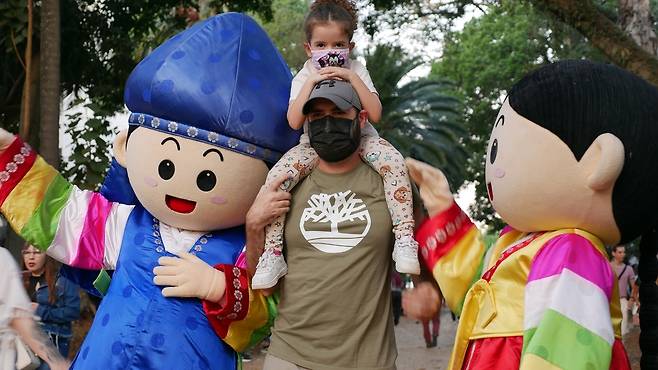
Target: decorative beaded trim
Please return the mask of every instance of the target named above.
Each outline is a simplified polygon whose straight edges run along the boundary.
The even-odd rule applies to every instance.
[[[159,229],[159,225],[160,223],[158,219],[154,217],[152,220],[153,222],[152,226],[153,230],[152,235],[155,239],[154,238],[154,242],[157,246],[155,250],[157,253],[164,254],[165,252],[164,242],[163,241]],[[199,238],[195,243],[195,244],[188,252],[191,254],[195,255],[203,250],[203,246],[200,244],[206,244],[209,238],[212,238],[213,234],[212,233],[208,233]]]
[[[172,133],[176,135],[222,147],[253,157],[263,160],[270,163],[276,163],[284,154],[267,148],[262,148],[238,139],[229,137],[218,133],[206,130],[182,123],[167,120],[141,113],[131,113],[128,124],[139,125],[160,131],[166,133]]]
[[[4,170],[0,172],[0,188],[11,178],[11,174],[15,173],[20,165],[25,162],[25,157],[29,155],[31,151],[31,147],[26,143],[24,143],[20,150],[20,153],[13,156],[13,161],[7,163]]]
[[[234,320],[238,318],[240,313],[243,309],[246,302],[242,302],[245,297],[241,290],[245,288],[241,282],[241,276],[242,274],[239,268],[234,266],[230,272],[225,271],[227,281],[230,277],[231,274],[233,278],[232,283],[234,290],[233,295],[237,301],[233,303],[232,311],[224,316],[222,315],[217,315],[217,319],[221,321],[225,319]]]
[[[435,230],[433,234],[428,237],[427,238],[424,243],[425,248],[421,248],[421,252],[426,259],[430,251],[433,251],[440,245],[444,243],[459,230],[460,230],[463,225],[469,221],[468,217],[465,213],[461,213],[453,220],[448,222],[442,227]]]

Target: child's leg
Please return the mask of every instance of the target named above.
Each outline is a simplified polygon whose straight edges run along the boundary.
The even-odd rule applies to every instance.
[[[283,242],[283,236],[286,214],[276,218],[265,230],[265,250],[258,263],[255,274],[252,279],[252,289],[265,289],[273,287],[287,271],[287,266],[282,254]],[[317,155],[307,140],[302,139],[298,145],[288,151],[275,165],[268,174],[266,181],[266,186],[283,177],[289,177],[281,186],[281,190],[289,191],[303,178],[308,175],[317,163]]]
[[[413,238],[414,232],[413,207],[411,186],[406,165],[403,156],[390,144],[385,140],[376,136],[367,135],[361,138],[361,156],[369,165],[379,173],[383,180],[387,205],[391,216],[395,238],[394,258],[396,262],[396,269],[401,272],[416,274],[420,273],[417,252],[418,245]]]
[[[268,185],[282,177],[289,177],[281,186],[281,190],[290,192],[302,178],[306,177],[317,164],[317,155],[308,142],[302,142],[288,151],[274,166],[268,173],[265,184]],[[283,232],[286,214],[280,216],[271,224],[266,227],[265,242],[265,248],[274,248],[280,252],[282,250],[283,238]]]

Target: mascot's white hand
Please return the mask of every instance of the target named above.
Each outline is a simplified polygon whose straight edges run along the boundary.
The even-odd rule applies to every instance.
[[[404,312],[415,319],[424,320],[431,320],[439,312],[441,301],[441,296],[436,286],[429,282],[421,282],[415,288],[404,291],[402,298],[402,304]]]
[[[216,302],[220,301],[224,294],[226,285],[224,274],[206,263],[194,255],[187,253],[183,253],[178,257],[161,257],[158,261],[160,266],[155,267],[153,271],[155,275],[153,282],[157,285],[166,286],[162,291],[163,296],[168,297],[194,297],[211,301]]]
[[[452,192],[450,190],[449,184],[445,176],[440,170],[429,165],[411,158],[407,158],[406,163],[411,179],[416,183],[419,188],[420,196],[423,203],[427,209],[430,217],[438,214],[446,210],[452,206],[454,199]]]
[[[7,131],[2,128],[0,128],[0,153],[1,153],[11,145],[11,144],[15,139],[15,135]]]

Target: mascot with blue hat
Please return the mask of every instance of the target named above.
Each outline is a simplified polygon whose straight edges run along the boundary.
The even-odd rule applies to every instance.
[[[115,160],[127,170],[127,179],[137,200],[131,205],[112,202],[99,193],[81,190],[69,183],[21,140],[0,129],[0,209],[21,236],[64,264],[78,268],[115,270],[107,293],[72,368],[79,369],[197,369],[236,369],[239,352],[265,334],[272,314],[268,300],[250,289],[243,256],[245,215],[266,177],[268,167],[298,141],[298,134],[290,129],[285,120],[291,76],[287,66],[264,31],[248,16],[229,12],[201,22],[165,42],[139,64],[128,79],[124,99],[131,112],[128,131],[120,133],[114,143]],[[200,287],[199,281],[211,281]]]

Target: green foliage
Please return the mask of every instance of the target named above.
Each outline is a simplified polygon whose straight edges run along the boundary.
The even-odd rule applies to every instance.
[[[443,57],[433,65],[431,76],[455,80],[455,94],[463,99],[466,108],[462,112],[469,134],[464,143],[471,154],[467,165],[468,179],[476,181],[476,201],[470,213],[477,219],[486,223],[495,229],[499,229],[502,224],[489,203],[484,182],[484,161],[490,130],[498,110],[506,95],[506,90],[524,75],[541,65],[560,59],[585,57],[591,59],[603,59],[576,31],[551,20],[527,3],[515,1],[505,1],[501,5],[488,8],[487,14],[469,21],[461,31],[450,33],[446,36]]]
[[[304,18],[307,11],[307,5],[306,0],[275,0],[272,2],[273,16],[271,20],[267,21],[262,18],[257,16],[256,18],[272,39],[290,68],[295,73],[301,69],[304,63],[308,58],[304,50],[303,45],[305,41],[305,37],[303,29]]]
[[[97,190],[107,170],[111,157],[111,139],[114,134],[107,119],[109,115],[107,111],[103,111],[101,107],[93,103],[85,103],[85,99],[78,99],[72,104],[76,112],[67,115],[67,124],[66,131],[73,139],[73,150],[71,154],[63,167],[62,174],[73,183],[83,189]]]
[[[443,80],[423,78],[400,85],[400,81],[412,70],[421,64],[419,57],[412,57],[405,54],[400,47],[388,45],[379,45],[373,50],[367,50],[365,57],[372,80],[378,90],[383,108],[383,116],[377,127],[379,133],[399,150],[404,156],[411,156],[443,169],[453,188],[457,188],[463,183],[465,176],[464,167],[467,155],[459,139],[466,135],[461,118],[463,107],[458,99],[445,93],[453,88],[450,83]]]

